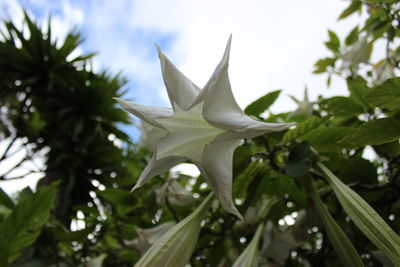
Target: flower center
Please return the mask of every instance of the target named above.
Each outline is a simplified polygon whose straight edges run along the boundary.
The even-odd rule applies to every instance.
[[[157,147],[156,158],[159,159],[169,156],[177,156],[186,157],[194,161],[200,161],[205,145],[209,144],[216,136],[225,131],[209,124],[202,116],[202,103],[185,112],[177,107],[173,116],[166,118],[157,119],[157,122],[164,126],[168,133],[166,137],[159,140]]]

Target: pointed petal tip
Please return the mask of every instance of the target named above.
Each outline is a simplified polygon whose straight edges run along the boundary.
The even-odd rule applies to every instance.
[[[156,43],[154,43],[154,45],[156,48],[159,54],[161,51],[161,50],[160,46]]]
[[[162,50],[158,44],[156,43],[154,43],[155,46],[157,50],[158,55],[160,59],[160,60],[164,60],[165,56]]]
[[[244,218],[243,217],[240,213],[236,208],[235,206],[234,210],[229,211],[229,213],[230,213],[235,216],[242,222],[244,222]]]
[[[238,213],[234,215],[237,216],[240,221],[243,222],[244,222],[244,219],[242,215],[238,212],[236,212]]]
[[[237,209],[235,205],[232,203],[233,204],[228,207],[230,208],[224,208],[223,204],[222,207],[229,213],[235,216],[240,220],[243,222],[244,222],[244,218],[243,217]]]
[[[141,187],[137,182],[134,187],[130,190],[130,193],[132,193]]]

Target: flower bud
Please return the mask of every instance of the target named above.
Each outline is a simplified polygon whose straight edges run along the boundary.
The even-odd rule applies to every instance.
[[[135,265],[135,267],[184,267],[188,262],[197,242],[201,226],[201,222],[205,214],[209,208],[212,202],[212,194],[210,193],[200,206],[186,218],[174,226],[160,237],[150,248]]]

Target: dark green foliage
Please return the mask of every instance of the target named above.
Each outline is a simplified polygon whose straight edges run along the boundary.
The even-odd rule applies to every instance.
[[[377,86],[369,93],[365,97],[367,102],[372,106],[382,109],[400,110],[400,78],[396,78],[390,79]]]
[[[55,197],[57,184],[41,188],[38,192],[29,196],[22,197],[14,208],[12,212],[0,225],[0,265],[5,266],[9,263],[13,262],[21,253],[26,248],[32,244],[38,237],[44,224],[48,221]]]
[[[378,119],[364,123],[359,127],[349,132],[339,143],[348,146],[378,145],[391,142],[400,139],[400,121],[393,118],[384,118],[382,119]]]
[[[90,180],[95,179],[104,184],[109,184],[111,171],[121,175],[127,175],[125,168],[116,168],[124,159],[123,151],[108,140],[111,133],[121,140],[128,141],[128,136],[117,128],[117,123],[129,123],[128,115],[116,107],[113,97],[119,96],[124,82],[119,76],[113,77],[106,73],[95,74],[90,69],[88,64],[92,55],[84,55],[70,59],[70,55],[82,41],[78,33],[70,33],[59,47],[51,38],[50,26],[45,33],[25,14],[25,21],[31,37],[25,38],[22,32],[11,22],[6,22],[6,31],[2,33],[5,39],[0,44],[0,70],[3,74],[0,83],[0,105],[7,107],[7,118],[12,126],[10,138],[26,137],[29,143],[35,145],[36,152],[45,147],[49,148],[46,165],[46,175],[39,184],[48,184],[57,180],[61,181],[57,199],[57,216],[68,225],[74,214],[72,206],[90,201],[89,191],[96,190]],[[16,41],[21,42],[21,47],[16,45]]]
[[[308,143],[306,142],[302,142],[298,144],[290,151],[290,153],[286,162],[285,169],[286,174],[293,177],[299,177],[303,176],[308,173],[311,167],[312,159],[312,155],[310,147]]]
[[[12,199],[8,196],[6,192],[4,192],[4,190],[0,188],[0,204],[5,206],[6,207],[10,209],[13,209],[15,205]]]

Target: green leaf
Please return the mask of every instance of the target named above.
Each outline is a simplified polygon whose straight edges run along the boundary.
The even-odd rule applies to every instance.
[[[367,102],[371,105],[375,107],[391,109],[392,110],[396,109],[400,109],[400,76],[395,78],[389,79],[374,88],[371,92],[367,94],[365,98]]]
[[[299,177],[303,176],[307,173],[308,173],[311,167],[312,157],[312,153],[309,145],[308,142],[303,142],[294,147],[294,148],[290,153],[288,158],[286,162],[285,169],[286,174],[287,174],[292,177]]]
[[[361,106],[362,106],[366,109],[370,107],[365,98],[365,97],[371,90],[367,85],[365,80],[360,77],[356,77],[358,78],[348,78],[347,81],[348,88],[350,92],[350,98],[351,98],[357,103]]]
[[[312,72],[316,74],[326,72],[328,67],[334,67],[335,63],[337,59],[338,58],[332,58],[326,57],[328,58],[324,58],[317,61],[314,66],[315,66],[316,69]]]
[[[37,193],[25,197],[21,199],[12,212],[0,225],[0,266],[6,266],[17,258],[23,250],[32,244],[40,234],[43,224],[47,222],[52,208],[54,199],[56,192],[56,182],[53,185],[41,188]]]
[[[247,190],[252,181],[259,175],[264,175],[264,173],[268,172],[268,168],[266,168],[266,165],[257,161],[252,161],[246,168],[246,169],[237,176],[234,180],[233,186],[232,189],[232,195],[236,198],[240,198],[244,199],[246,198]]]
[[[1,187],[0,189],[0,205],[4,205],[6,207],[10,209],[13,209],[15,205],[14,204],[14,203],[10,197],[8,196],[6,192],[5,193]]]
[[[320,198],[314,187],[311,185],[310,191],[312,199],[315,205],[315,208],[324,226],[327,233],[328,237],[332,244],[335,250],[344,266],[364,266],[361,259],[356,250],[346,235],[331,215],[328,210],[323,203]]]
[[[348,35],[345,39],[345,44],[348,46],[352,45],[354,43],[358,40],[359,30],[357,25]]]
[[[376,3],[390,3],[398,1],[399,0],[364,0],[365,2]]]
[[[285,134],[282,139],[282,143],[287,143],[299,137],[308,133],[312,130],[319,127],[325,120],[321,118],[313,116],[302,122],[296,125],[296,128],[292,129],[285,133]]]
[[[359,9],[361,7],[362,3],[361,1],[357,0],[353,0],[349,6],[342,12],[338,19],[338,20],[343,19],[349,16]]]
[[[249,105],[244,111],[247,115],[252,116],[257,116],[259,115],[269,108],[275,101],[279,96],[281,92],[281,90],[277,90],[269,93],[258,99]]]
[[[350,97],[336,96],[337,97],[333,97],[325,99],[320,102],[320,106],[324,109],[334,114],[334,116],[350,116],[355,114],[359,114],[363,112],[363,108],[360,106],[352,99]]]
[[[328,34],[330,38],[330,41],[329,41],[337,50],[340,46],[340,41],[337,35],[333,31],[329,30],[328,29]]]
[[[337,142],[344,137],[352,128],[348,127],[341,127],[335,126],[337,127],[323,127],[316,129],[305,135],[300,138],[300,140],[305,140],[307,141],[320,152],[329,152],[338,150],[344,147]]]
[[[387,256],[391,259],[395,266],[400,266],[400,238],[374,210],[359,195],[346,185],[344,184],[327,168],[322,163],[318,162],[317,164],[324,174],[332,187],[340,203],[346,212],[361,232]]]
[[[132,206],[136,203],[136,199],[134,194],[133,194],[128,191],[120,189],[115,189],[109,188],[103,191],[98,191],[99,196],[100,195],[106,200],[112,203],[119,205],[123,205]]]
[[[400,139],[400,123],[398,120],[391,118],[384,118],[367,122],[363,124],[359,127],[349,132],[345,137],[338,142],[341,144],[347,146],[377,145],[391,142]]]
[[[341,180],[342,182],[346,183],[351,183],[360,182],[366,184],[377,183],[377,170],[373,163],[363,158],[357,157],[353,157],[351,158],[343,158],[340,162],[337,175]],[[355,176],[354,174],[358,174]]]

